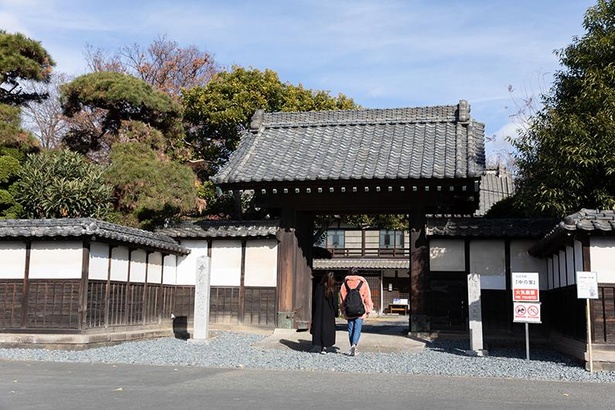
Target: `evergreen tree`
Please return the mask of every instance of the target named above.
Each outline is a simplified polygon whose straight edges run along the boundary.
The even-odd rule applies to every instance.
[[[543,98],[544,108],[533,118],[530,127],[515,144],[517,151],[516,159],[519,169],[518,187],[514,202],[516,207],[529,216],[550,216],[561,217],[584,208],[614,209],[615,202],[615,0],[599,0],[595,6],[588,9],[583,22],[586,33],[580,38],[574,38],[570,45],[557,52],[562,68],[556,73],[552,89]]]

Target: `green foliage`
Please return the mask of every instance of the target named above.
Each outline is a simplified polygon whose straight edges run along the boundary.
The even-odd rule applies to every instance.
[[[65,151],[50,151],[28,156],[18,175],[19,179],[14,186],[14,195],[17,202],[23,206],[23,214],[28,218],[39,218],[90,217],[104,219],[109,211],[111,192],[111,187],[104,182],[102,167],[90,163],[80,154],[64,150]]]
[[[21,111],[20,107],[0,103],[0,147],[12,147],[23,152],[33,151],[38,150],[39,144],[37,140],[33,135],[26,131],[21,126]]]
[[[563,68],[556,73],[553,87],[548,95],[543,96],[544,108],[532,118],[531,127],[514,143],[518,153],[516,158],[519,169],[518,187],[514,206],[528,216],[549,216],[560,217],[575,212],[584,207],[589,208],[611,209],[615,208],[615,64],[615,1],[599,0],[597,5],[587,10],[584,21],[585,35],[557,53]]]
[[[42,82],[47,82],[55,63],[40,43],[27,37],[20,33],[10,34],[0,29],[0,104],[6,104],[16,106],[22,105],[29,101],[40,101],[48,96],[44,94],[24,92],[20,82],[27,80]]]
[[[326,91],[313,91],[281,82],[277,74],[271,70],[262,71],[234,66],[231,72],[221,72],[215,75],[205,87],[196,87],[186,91],[183,96],[184,110],[184,120],[188,126],[187,142],[193,146],[197,158],[205,160],[205,167],[199,172],[202,179],[215,173],[216,169],[226,161],[239,142],[240,132],[248,127],[252,116],[259,108],[267,112],[286,111],[301,111],[343,109],[353,109],[357,107],[352,100],[342,95],[331,97]]]
[[[85,153],[87,149],[96,150],[100,142],[99,139],[105,134],[118,135],[124,123],[138,121],[154,128],[175,139],[181,134],[181,107],[169,96],[163,92],[156,90],[146,82],[126,74],[115,72],[95,72],[78,77],[61,88],[61,98],[65,116],[72,117],[80,113],[99,110],[102,115],[99,134],[84,127],[76,128],[70,131],[65,140],[69,146]]]
[[[106,179],[114,188],[114,220],[129,225],[147,228],[164,223],[168,219],[176,218],[193,211],[196,203],[196,176],[190,168],[175,162],[159,158],[154,150],[146,144],[137,142],[114,144],[111,154],[111,164],[106,173]]]
[[[0,218],[4,219],[8,218],[11,219],[20,218],[22,211],[22,206],[16,202],[14,196],[15,186],[18,180],[18,176],[21,169],[21,164],[25,159],[28,152],[34,149],[26,144],[24,144],[18,147],[10,146],[0,146]]]

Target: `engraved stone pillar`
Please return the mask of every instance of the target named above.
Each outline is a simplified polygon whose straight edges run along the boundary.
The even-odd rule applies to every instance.
[[[194,310],[194,321],[193,342],[206,341],[208,337],[210,298],[210,286],[211,264],[211,258],[205,255],[197,257],[195,293]]]

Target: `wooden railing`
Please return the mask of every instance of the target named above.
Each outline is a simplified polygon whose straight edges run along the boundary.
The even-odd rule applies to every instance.
[[[409,249],[405,248],[328,248],[334,258],[338,257],[355,257],[392,258],[400,258],[409,256]]]

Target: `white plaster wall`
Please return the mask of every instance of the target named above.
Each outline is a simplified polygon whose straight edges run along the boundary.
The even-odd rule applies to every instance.
[[[547,272],[547,260],[543,258],[536,258],[529,255],[528,250],[536,241],[531,240],[512,240],[510,243],[510,256],[511,272],[539,272],[539,285],[541,290],[546,290],[548,285]]]
[[[187,285],[194,286],[196,283],[196,274],[197,258],[200,256],[207,256],[208,248],[207,240],[196,240],[190,239],[188,240],[182,240],[181,245],[191,250],[191,253],[185,256],[178,257],[177,262],[177,268],[176,285]]]
[[[23,279],[25,272],[26,246],[25,243],[19,242],[0,242],[0,261],[2,261],[0,268],[0,278],[5,279]]]
[[[166,285],[175,285],[177,281],[177,263],[179,258],[175,255],[168,255],[164,257],[164,265],[163,278],[162,283]]]
[[[597,278],[599,283],[615,283],[615,238],[607,237],[590,237],[590,252],[591,270],[597,272]]]
[[[162,279],[162,256],[160,252],[151,252],[148,257],[147,282],[155,284],[160,284]]]
[[[130,271],[130,283],[145,283],[146,277],[146,267],[147,269],[146,260],[146,251],[141,249],[136,249],[131,252]]]
[[[574,248],[570,246],[567,246],[565,251],[566,257],[566,282],[569,286],[574,285],[576,280],[575,275],[576,277],[575,270],[575,262],[574,258],[575,258]]]
[[[240,286],[241,274],[241,240],[215,240],[212,242],[211,265],[211,286]]]
[[[273,239],[262,240],[251,240],[246,243],[246,256],[244,286],[276,287],[277,282],[277,240]]]
[[[575,268],[575,272],[578,271],[583,271],[583,262],[582,249],[582,245],[580,241],[576,240],[574,242]]]
[[[547,282],[548,288],[549,290],[553,289],[554,284],[553,273],[553,258],[551,257],[546,258],[547,264]]]
[[[92,280],[107,280],[108,273],[109,255],[109,245],[104,243],[97,242],[93,242],[90,247],[90,256],[88,278]]]
[[[353,230],[347,230],[344,234],[344,247],[352,249],[361,249],[362,243],[362,235],[361,231]]]
[[[82,273],[83,243],[79,241],[42,241],[40,242],[33,242],[31,246],[30,267],[29,277],[32,279],[81,279]]]
[[[472,240],[470,243],[470,273],[477,273],[481,275],[480,280],[482,289],[490,289],[501,290],[506,289],[505,245],[504,240]]]
[[[465,261],[464,240],[438,239],[431,239],[429,242],[429,264],[431,271],[465,271]]]
[[[126,282],[128,279],[129,255],[128,247],[120,246],[112,248],[112,262],[111,269],[110,280],[117,281]]]
[[[566,267],[567,258],[566,254],[564,250],[560,250],[559,253],[559,277],[560,287],[566,287],[567,285],[567,265]]]
[[[559,253],[553,255],[553,288],[555,289],[560,287],[560,274],[559,269],[560,271],[560,260]]]

